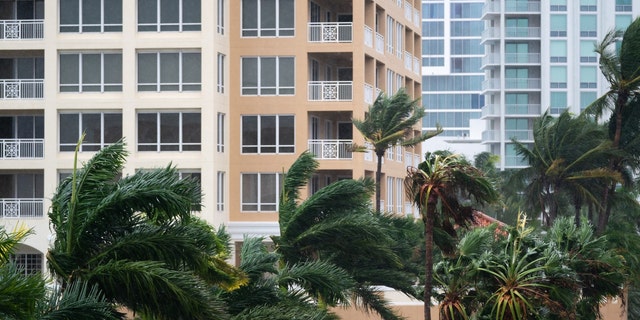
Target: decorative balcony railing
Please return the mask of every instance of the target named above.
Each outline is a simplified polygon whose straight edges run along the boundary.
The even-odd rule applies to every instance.
[[[326,42],[330,43],[343,42],[353,42],[353,22],[310,22],[308,25],[308,38],[310,42]]]
[[[364,45],[370,48],[373,48],[373,31],[371,28],[371,27],[365,25],[364,40]]]
[[[311,153],[318,159],[352,159],[352,150],[353,140],[323,139],[312,139],[308,141],[308,147]]]
[[[0,40],[23,40],[44,39],[44,20],[0,20]]]
[[[0,80],[0,99],[42,99],[44,90],[44,79],[30,79],[26,80],[14,79],[6,79],[4,80]]]
[[[0,159],[26,159],[43,158],[43,151],[44,139],[0,139]]]
[[[5,198],[0,200],[0,218],[38,218],[43,217],[44,213],[44,199],[14,198]]]
[[[309,92],[308,100],[313,101],[351,101],[353,96],[353,81],[309,81],[308,86],[308,94]]]

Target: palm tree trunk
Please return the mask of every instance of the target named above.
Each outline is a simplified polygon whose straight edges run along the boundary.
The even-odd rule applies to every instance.
[[[598,217],[597,233],[601,234],[605,231],[611,211],[611,203],[610,199],[615,192],[616,182],[612,182],[610,186],[605,189],[603,200],[603,209],[599,209],[600,213]],[[614,149],[618,149],[620,144],[621,136],[622,118],[623,116],[622,111],[628,101],[628,96],[625,94],[619,94],[617,98],[614,112],[616,117],[615,120],[616,126],[613,141],[613,145]],[[616,170],[618,160],[616,156],[612,157],[609,162],[609,169]]]
[[[376,152],[377,159],[376,180],[376,190],[375,199],[376,203],[375,204],[376,212],[380,213],[381,211],[380,205],[381,197],[381,172],[382,162],[384,155],[384,150],[382,153]]]
[[[436,213],[436,197],[430,194],[426,207],[426,214],[423,214],[423,220],[425,224],[424,234],[425,240],[425,282],[423,298],[424,302],[424,320],[431,320],[431,315],[430,311],[431,307],[432,275],[433,271],[433,240],[434,216]]]

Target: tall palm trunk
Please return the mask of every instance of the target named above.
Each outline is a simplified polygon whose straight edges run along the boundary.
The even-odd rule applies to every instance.
[[[424,230],[425,246],[425,282],[423,298],[424,302],[424,320],[431,320],[431,298],[433,271],[433,242],[434,218],[436,213],[437,197],[435,194],[430,194],[427,203],[426,208],[423,207],[423,211],[426,209],[426,214],[422,215],[425,226]]]
[[[381,179],[382,161],[385,153],[384,149],[382,152],[378,151],[376,151],[377,160],[376,179],[375,200],[375,204],[376,212],[380,213],[381,211],[380,203],[381,199]]]

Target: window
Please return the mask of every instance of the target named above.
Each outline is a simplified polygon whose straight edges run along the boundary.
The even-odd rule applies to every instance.
[[[294,0],[242,0],[242,37],[289,37],[294,36],[295,27],[294,22],[295,9],[294,6]]]
[[[242,86],[241,91],[243,95],[293,95],[295,92],[295,59],[292,57],[241,57],[242,77]]]
[[[395,19],[388,15],[387,18],[387,30],[386,34],[387,46],[387,52],[392,53],[394,52],[394,33]],[[424,22],[423,24],[426,23],[430,23],[428,22]]]
[[[423,57],[422,60],[422,65],[425,66],[444,66],[444,57],[430,57],[432,58],[427,57]]]
[[[197,151],[201,150],[201,114],[198,112],[139,112],[137,115],[137,143],[138,151]]]
[[[17,266],[24,275],[34,275],[43,272],[43,254],[39,253],[33,253],[29,254],[23,253],[19,253],[17,254],[12,254],[10,257],[11,261]]]
[[[550,88],[567,88],[567,67],[565,66],[551,66],[550,69]]]
[[[404,38],[404,27],[405,26],[400,23],[396,23],[396,45],[395,49],[397,57],[402,59],[403,57],[404,43],[403,44]]]
[[[550,36],[553,37],[566,37],[567,35],[567,16],[565,15],[553,14],[550,17]]]
[[[450,26],[451,24],[451,37],[464,37],[475,36],[479,37],[484,29],[484,21],[451,21]]]
[[[425,19],[443,19],[444,17],[444,4],[440,3],[438,3],[432,4],[422,3],[422,18]]]
[[[597,56],[595,50],[595,42],[593,41],[586,41],[582,40],[584,41],[580,41],[580,62],[596,62],[597,60]]]
[[[632,21],[633,20],[631,15],[616,15],[615,18],[615,26],[616,30],[618,30],[625,31]]]
[[[394,187],[394,183],[395,179],[392,177],[387,177],[386,186],[387,199],[385,200],[387,201],[386,206],[386,212],[390,212],[394,211],[394,195],[393,191]]]
[[[217,0],[217,33],[222,34],[224,34],[225,22],[224,18],[225,4],[225,0]]]
[[[254,116],[242,116],[242,153],[293,153],[295,150],[295,131],[294,116],[272,115],[258,115]]]
[[[632,0],[616,0],[616,6],[615,10],[618,12],[631,12],[632,10]]]
[[[444,40],[442,39],[434,39],[436,40],[429,39],[425,39],[427,40],[422,40],[422,54],[425,55],[444,55]]]
[[[580,36],[583,37],[596,37],[597,35],[597,16],[595,15],[581,15],[580,18]]]
[[[224,89],[225,67],[225,55],[221,53],[217,53],[217,92],[222,93],[224,93]]]
[[[483,3],[451,3],[451,18],[457,19],[464,18],[471,18],[480,19],[482,14]],[[512,1],[511,1],[506,3],[509,5]]]
[[[468,54],[481,55],[485,54],[485,46],[480,44],[480,39],[451,39],[451,54],[455,55],[458,54],[463,54],[470,55]]]
[[[225,172],[223,171],[218,171],[217,174],[217,188],[216,203],[216,207],[217,211],[223,211],[224,209],[224,205],[225,201],[224,201],[225,179]]]
[[[505,34],[508,37],[527,37],[531,36],[530,32],[529,23],[529,18],[507,18],[505,22],[506,27]]]
[[[60,71],[60,92],[122,92],[122,53],[117,53],[101,52],[99,53],[60,53],[59,59]]]
[[[404,198],[404,179],[400,178],[396,178],[396,213],[400,213],[403,212]]]
[[[597,1],[595,0],[580,0],[580,11],[597,11]]]
[[[60,0],[59,15],[60,13],[60,32],[122,32],[122,0]]]
[[[480,73],[481,71],[482,58],[478,57],[463,58],[461,57],[455,57],[451,59],[451,73]]]
[[[393,94],[394,92],[394,81],[396,77],[396,73],[392,70],[391,69],[387,69],[386,94],[389,95]]]
[[[567,42],[563,40],[554,40],[550,41],[550,62],[567,62]]]
[[[201,91],[201,53],[190,51],[180,51],[178,52],[138,52],[138,91],[154,91],[158,92],[165,91]]]
[[[265,211],[274,212],[278,210],[278,200],[282,182],[282,174],[276,173],[243,173],[241,176],[241,210],[257,212]]]
[[[593,91],[582,91],[584,92],[580,92],[580,103],[581,111],[583,110],[597,99],[597,92]]]
[[[423,21],[422,23],[422,27],[423,37],[444,37],[444,22],[442,21]],[[389,19],[394,20],[390,17],[388,17],[388,22],[386,23],[389,23]]]
[[[580,69],[580,88],[597,88],[597,67],[593,66],[581,66]]]
[[[60,139],[59,151],[64,152],[74,152],[79,139],[84,132],[85,136],[79,151],[97,151],[106,146],[116,142],[122,138],[122,113],[117,112],[101,112],[97,113],[60,113],[59,117]]]
[[[197,31],[201,30],[201,0],[138,0],[138,31]]]
[[[218,113],[217,116],[217,151],[220,152],[224,152],[225,142],[225,114],[223,113]]]
[[[550,3],[550,11],[567,11],[567,0],[551,0]]]
[[[550,113],[556,115],[561,113],[566,109],[568,104],[567,101],[567,92],[561,91],[563,92],[557,91],[559,92],[551,92],[550,95]]]

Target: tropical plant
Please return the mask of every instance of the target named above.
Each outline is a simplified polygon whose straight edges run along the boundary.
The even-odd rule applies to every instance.
[[[84,281],[90,286],[96,285],[110,302],[124,306],[134,312],[153,316],[157,319],[227,319],[222,302],[213,295],[211,287],[236,288],[246,280],[240,272],[225,262],[229,252],[224,238],[205,223],[192,216],[192,209],[199,207],[201,199],[199,184],[192,179],[180,179],[174,167],[140,171],[119,179],[127,154],[123,141],[104,148],[77,170],[77,152],[73,175],[61,182],[52,198],[49,219],[56,238],[47,255],[49,269],[60,283],[64,294],[73,281]]]
[[[588,119],[581,117],[574,118],[566,111],[557,117],[553,117],[549,113],[545,113],[535,121],[533,130],[534,140],[532,147],[514,140],[515,147],[518,154],[523,156],[529,166],[518,171],[512,177],[525,185],[524,194],[528,208],[541,211],[543,218],[543,223],[549,227],[557,217],[559,212],[566,211],[562,206],[563,201],[571,204],[573,208],[575,221],[579,224],[583,205],[594,206],[599,206],[604,185],[620,181],[620,173],[607,168],[607,161],[613,150],[602,127]]]
[[[491,182],[486,178],[482,172],[457,155],[441,156],[437,154],[433,154],[415,168],[409,168],[407,177],[405,179],[405,188],[409,196],[419,208],[424,225],[425,259],[425,286],[423,297],[425,304],[425,320],[431,320],[429,309],[432,292],[433,244],[434,229],[444,230],[452,235],[456,233],[454,226],[467,227],[473,220],[473,208],[469,200],[481,204],[497,200],[498,196]]]
[[[411,296],[416,296],[413,285],[418,277],[410,246],[419,243],[418,237],[413,236],[417,226],[405,218],[381,215],[370,211],[370,201],[374,188],[374,183],[369,179],[354,180],[348,179],[337,181],[321,189],[304,200],[300,200],[300,188],[306,185],[319,164],[307,151],[299,156],[286,173],[280,198],[279,213],[280,236],[272,237],[277,252],[280,256],[280,264],[292,266],[300,263],[317,262],[328,262],[347,272],[354,281],[354,285],[342,294],[327,291],[321,283],[307,283],[302,286],[321,306],[331,306],[353,302],[358,306],[377,313],[384,319],[395,319],[399,318],[379,293],[376,286],[388,286]],[[403,230],[399,230],[398,226],[402,226]]]
[[[424,108],[419,103],[419,99],[414,100],[401,88],[395,94],[391,95],[380,94],[369,108],[365,116],[364,120],[352,119],[353,124],[358,131],[362,134],[367,142],[371,144],[377,159],[375,205],[376,211],[380,212],[382,161],[387,149],[396,145],[405,146],[413,146],[439,134],[443,131],[439,128],[434,132],[428,132],[421,134],[414,134],[416,124],[420,123],[424,115]]]
[[[611,114],[609,123],[613,148],[620,148],[623,134],[623,118],[627,109],[637,104],[629,104],[635,101],[637,95],[640,91],[640,19],[635,19],[628,27],[624,33],[620,31],[610,31],[595,48],[596,53],[599,54],[599,64],[601,72],[609,84],[609,90],[585,109],[585,113],[601,116],[607,112]],[[598,217],[597,229],[600,234],[604,232],[612,210],[613,201],[610,201],[616,189],[616,183],[609,183],[605,192],[603,204]],[[609,169],[623,171],[625,157],[614,156],[610,158]],[[619,51],[617,49],[617,42],[621,36],[622,40]]]

